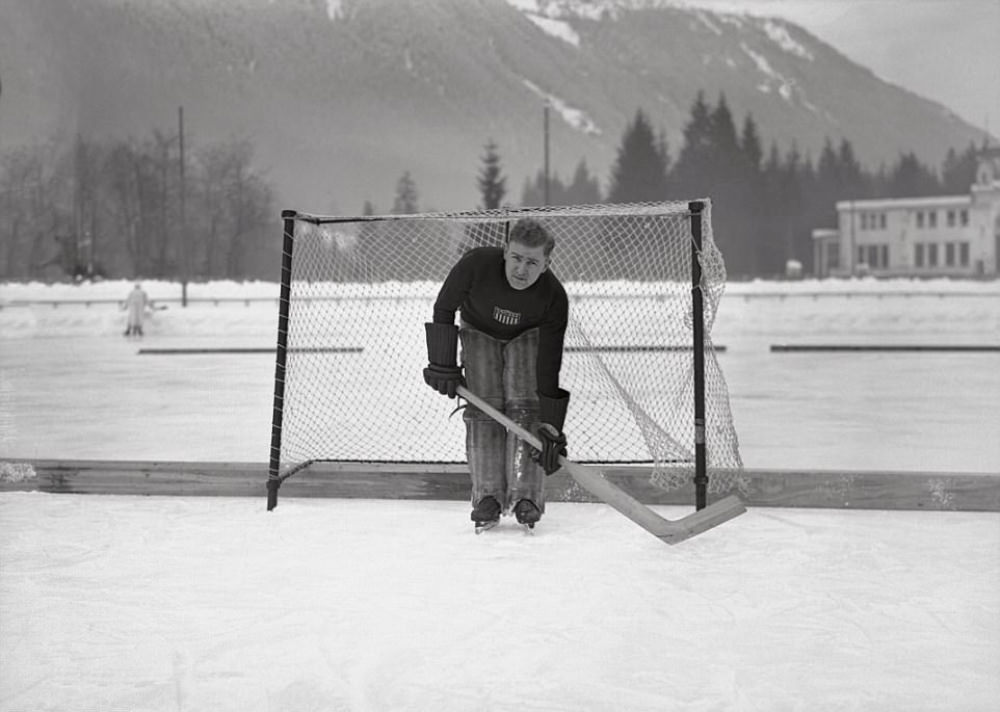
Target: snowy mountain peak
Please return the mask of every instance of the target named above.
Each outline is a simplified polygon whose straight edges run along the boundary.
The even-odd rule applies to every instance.
[[[540,17],[557,20],[575,17],[593,20],[616,19],[622,11],[670,7],[686,7],[680,0],[505,0],[508,4],[529,16],[529,18]]]
[[[792,37],[789,31],[789,25],[783,21],[772,18],[767,18],[760,20],[762,28],[769,38],[782,49],[791,54],[810,61],[814,59],[813,54],[804,46]]]
[[[751,114],[764,142],[818,155],[826,139],[847,138],[866,166],[894,160],[903,151],[916,150],[922,160],[938,164],[948,151],[982,135],[940,107],[879,79],[795,24],[772,18],[700,8],[678,0],[439,0],[407,3],[389,0],[97,0],[63,3],[56,13],[51,2],[1,0],[0,41],[8,66],[3,85],[19,98],[4,110],[4,144],[25,145],[50,136],[122,137],[170,127],[180,104],[202,143],[238,135],[252,137],[256,160],[268,167],[277,193],[296,206],[322,206],[323,210],[354,212],[368,199],[383,207],[402,171],[409,170],[420,188],[422,208],[462,208],[477,201],[474,165],[487,136],[497,140],[511,185],[539,170],[541,103],[549,105],[551,170],[564,176],[583,158],[594,175],[608,176],[623,129],[639,108],[647,112],[677,155],[691,104],[701,91],[710,102],[724,95],[736,122]],[[452,154],[472,167],[456,171]]]

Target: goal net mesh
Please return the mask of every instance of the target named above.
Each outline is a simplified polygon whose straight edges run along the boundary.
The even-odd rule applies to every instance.
[[[428,388],[421,375],[427,360],[424,323],[432,319],[434,301],[447,272],[467,249],[502,244],[512,222],[528,216],[540,221],[556,240],[550,268],[563,284],[571,301],[560,382],[572,394],[565,426],[571,460],[598,463],[640,463],[648,466],[653,483],[667,489],[685,486],[693,479],[695,454],[691,215],[687,201],[347,218],[296,215],[293,223],[283,401],[281,405],[279,471],[286,474],[315,461],[409,462],[445,463],[466,461],[464,424],[453,401]],[[704,309],[705,431],[710,492],[731,490],[742,465],[725,382],[712,345],[711,330],[725,285],[724,261],[712,238],[709,201],[704,201],[702,247],[699,254]]]

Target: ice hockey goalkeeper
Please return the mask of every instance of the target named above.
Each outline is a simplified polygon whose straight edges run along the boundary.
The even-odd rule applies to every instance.
[[[536,432],[544,448],[540,453],[470,403],[464,410],[467,458],[472,482],[472,516],[477,532],[493,527],[503,513],[513,512],[518,522],[532,528],[544,511],[544,476],[559,469],[559,454],[566,455],[566,438],[562,431],[570,394],[558,385],[568,313],[568,300],[563,286],[549,268],[555,241],[537,220],[521,218],[511,228],[503,247],[480,247],[469,250],[449,271],[434,305],[433,322],[425,324],[429,363],[424,370],[425,381],[440,393],[454,398],[458,384],[464,386],[526,429]],[[459,336],[462,344],[461,367],[455,359]],[[460,310],[460,328],[455,325],[455,311]]]

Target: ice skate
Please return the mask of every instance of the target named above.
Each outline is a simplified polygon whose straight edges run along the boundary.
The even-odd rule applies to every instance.
[[[515,505],[514,512],[517,521],[528,529],[533,529],[535,525],[541,518],[541,512],[532,500],[522,499]]]
[[[477,503],[471,514],[471,518],[475,525],[475,532],[479,534],[496,526],[499,522],[501,511],[500,505],[496,498],[490,496],[486,496]]]

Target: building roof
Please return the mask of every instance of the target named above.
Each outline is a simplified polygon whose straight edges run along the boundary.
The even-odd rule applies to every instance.
[[[882,210],[945,207],[956,207],[969,206],[971,202],[971,195],[958,195],[956,196],[935,196],[906,198],[853,200],[837,201],[836,206],[837,212],[851,212],[861,210]]]

